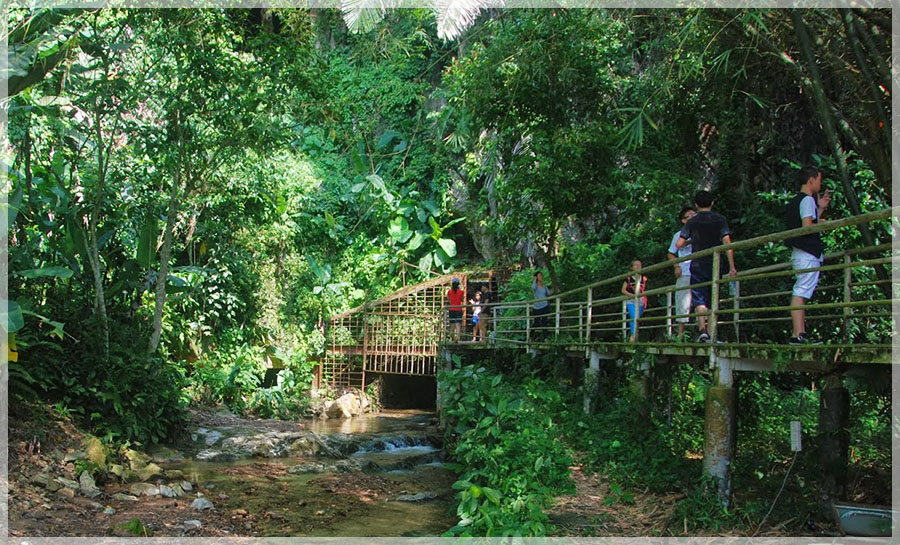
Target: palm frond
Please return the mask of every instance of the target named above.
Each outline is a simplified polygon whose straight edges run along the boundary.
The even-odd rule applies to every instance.
[[[366,33],[372,30],[384,17],[388,7],[383,1],[375,0],[341,0],[341,10],[343,19],[348,29],[352,33]]]
[[[434,8],[437,24],[438,37],[448,41],[455,39],[474,23],[481,11],[496,3],[483,0],[435,0]]]

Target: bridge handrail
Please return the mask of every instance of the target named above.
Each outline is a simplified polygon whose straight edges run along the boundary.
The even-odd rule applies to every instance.
[[[882,219],[886,219],[900,214],[900,207],[891,207],[874,212],[823,222],[809,226],[760,236],[717,246],[682,257],[655,264],[642,268],[642,274],[656,271],[671,267],[682,262],[713,255],[718,253],[758,246],[771,242],[776,242],[799,236],[847,227]],[[559,293],[546,298],[534,299],[530,302],[535,302],[554,299],[558,297],[566,297],[591,288],[603,286],[612,283],[625,281],[632,273],[628,272],[619,275]]]
[[[853,309],[894,303],[893,299],[870,301],[851,301],[851,287],[866,285],[877,286],[887,282],[880,280],[857,283],[852,282],[851,269],[891,264],[896,255],[851,261],[851,257],[864,254],[893,251],[892,243],[882,243],[871,246],[845,249],[823,255],[823,262],[843,259],[843,263],[825,265],[804,269],[799,272],[830,271],[844,271],[844,282],[830,286],[819,286],[818,291],[844,287],[844,301],[804,306],[776,305],[740,308],[740,282],[760,280],[797,274],[790,262],[783,262],[741,271],[733,277],[719,275],[720,257],[725,252],[763,246],[767,244],[810,233],[830,231],[898,216],[900,206],[790,230],[782,231],[713,247],[681,258],[669,260],[642,268],[641,275],[669,269],[679,263],[708,256],[713,256],[713,280],[693,285],[711,287],[712,299],[710,313],[711,317],[734,316],[730,323],[735,325],[735,335],[739,337],[740,315],[800,309],[843,309],[844,326],[853,315]],[[621,283],[632,274],[631,271],[542,298],[480,304],[486,316],[493,312],[499,323],[526,319],[525,330],[504,330],[504,333],[525,333],[529,339],[532,331],[578,332],[579,336],[590,337],[594,325],[620,323],[624,329],[631,319],[625,317],[625,303],[638,297],[620,294],[596,299],[592,296],[595,289]],[[642,292],[641,296],[668,295],[666,305],[644,309],[650,316],[637,318],[645,323],[667,321],[666,325],[644,326],[649,329],[667,326],[671,332],[672,322],[675,318],[696,317],[697,313],[673,315],[672,295],[679,290],[672,284]],[[592,322],[592,309],[621,303],[621,321]],[[546,301],[550,310],[542,320],[556,322],[539,326],[529,324],[534,317],[533,304]],[[720,284],[733,282],[737,292],[730,297],[719,298]],[[776,293],[750,294],[746,300],[786,295],[780,291]],[[789,319],[786,315],[782,318],[751,318],[743,323],[762,322]],[[616,311],[594,314],[594,318],[616,315]],[[726,310],[719,305],[730,301],[734,307]],[[877,312],[863,315],[867,317],[882,316],[886,313]],[[821,319],[840,317],[842,315],[820,315]],[[711,336],[715,339],[715,325],[711,322]],[[507,311],[502,319],[497,316],[499,310]],[[661,317],[659,308],[665,309],[667,314]],[[523,315],[517,315],[516,309],[524,309]],[[577,319],[577,324],[572,326],[572,319]],[[464,308],[473,307],[465,303]]]

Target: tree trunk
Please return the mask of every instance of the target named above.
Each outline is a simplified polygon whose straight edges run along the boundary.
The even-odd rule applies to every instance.
[[[103,345],[103,360],[108,361],[110,344],[109,333],[109,326],[105,303],[105,296],[103,282],[103,273],[99,256],[97,228],[105,190],[105,176],[108,163],[108,157],[104,156],[104,150],[102,136],[101,119],[99,104],[95,122],[97,141],[98,175],[96,192],[90,216],[88,230],[85,236],[88,255],[88,261],[91,267],[95,290],[95,310],[100,320]]]
[[[181,178],[180,167],[176,167],[175,178],[169,200],[163,244],[160,253],[160,264],[156,282],[156,294],[153,327],[148,349],[152,353],[157,350],[161,335],[163,309],[166,298],[166,289],[169,261],[174,234],[174,227],[181,191]]]

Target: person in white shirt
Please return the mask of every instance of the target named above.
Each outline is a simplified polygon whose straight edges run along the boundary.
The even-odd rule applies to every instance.
[[[691,274],[690,270],[691,260],[686,260],[674,265],[674,272],[676,280],[675,305],[675,314],[680,316],[675,319],[678,325],[678,337],[682,338],[684,334],[685,324],[689,322],[689,317],[684,315],[691,314],[691,293],[690,286]],[[690,255],[692,251],[692,245],[688,244],[678,249],[676,245],[682,231],[678,230],[674,235],[668,250],[668,259],[672,260]],[[680,213],[679,218],[683,226],[696,214],[696,209],[690,206],[684,206]]]
[[[831,200],[829,190],[821,194],[822,182],[822,173],[817,167],[805,167],[798,172],[799,193],[789,202],[786,211],[786,224],[788,229],[807,227],[824,221],[822,216]],[[795,271],[821,267],[824,253],[824,245],[818,232],[785,239],[786,244],[792,248],[792,264]],[[796,281],[792,290],[791,307],[801,307],[812,297],[819,280],[819,271],[810,271],[796,273]],[[788,344],[822,344],[814,340],[807,333],[805,325],[805,308],[791,309],[792,327],[792,335]]]

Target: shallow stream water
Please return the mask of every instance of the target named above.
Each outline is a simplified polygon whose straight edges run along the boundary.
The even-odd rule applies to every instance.
[[[269,452],[278,454],[259,456],[260,449],[255,446],[263,436],[272,445],[273,430],[263,433],[249,420],[193,430],[193,447],[184,448],[185,460],[161,463],[165,469],[182,470],[185,480],[196,484],[203,496],[213,501],[218,515],[227,515],[236,535],[291,536],[416,536],[440,535],[456,522],[452,512],[455,474],[444,466],[438,432],[434,425],[434,414],[420,411],[385,411],[347,419],[309,420],[301,422],[294,431],[281,425],[278,437],[288,436],[284,444],[294,441],[297,431],[312,435],[328,450],[315,453],[281,449],[277,443]],[[250,449],[256,448],[256,456],[231,458],[235,443]]]

